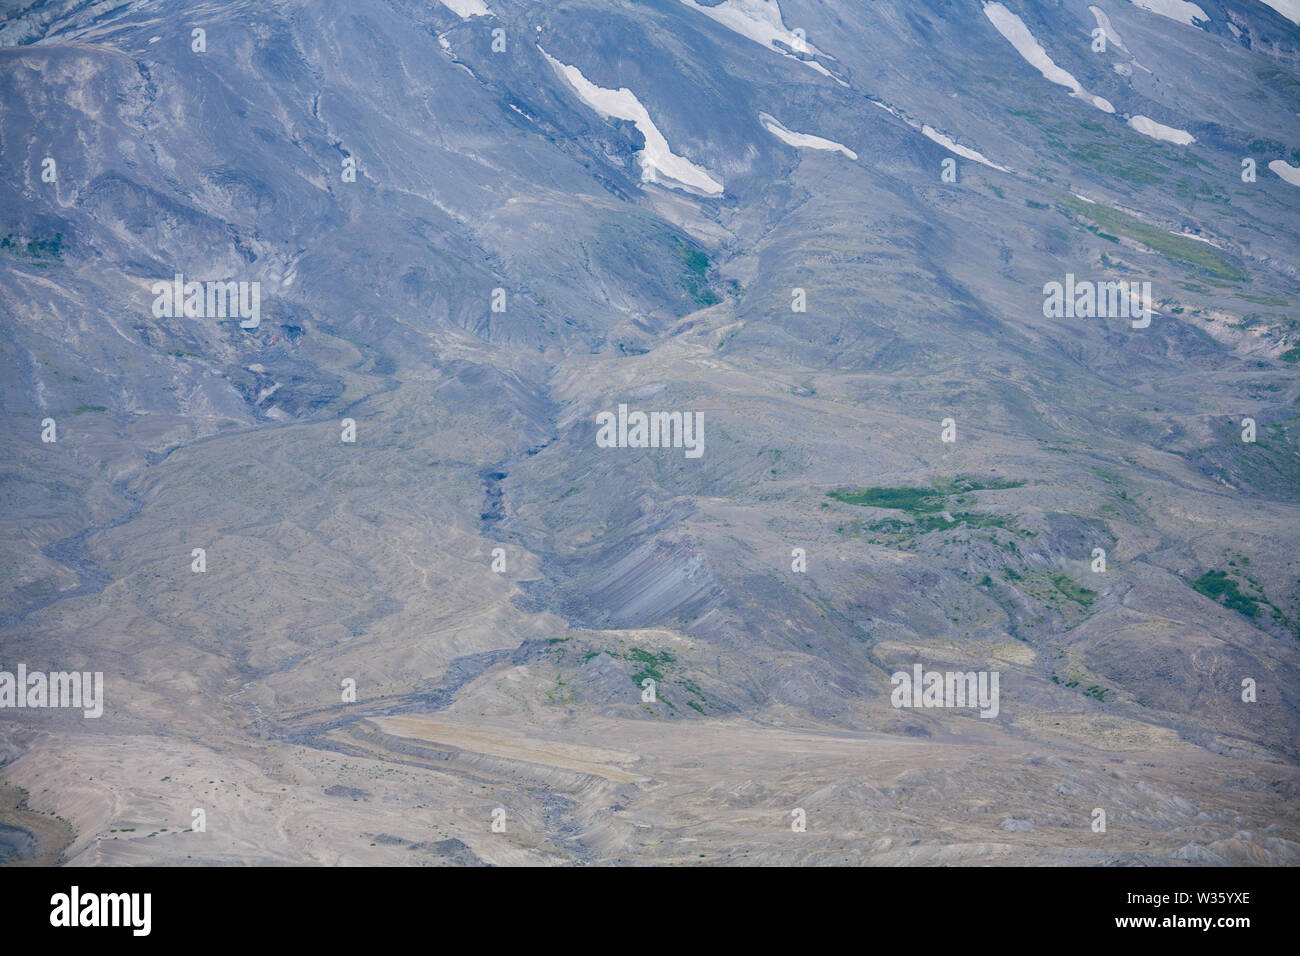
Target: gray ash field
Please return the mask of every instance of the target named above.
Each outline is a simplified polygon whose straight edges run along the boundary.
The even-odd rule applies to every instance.
[[[49,0],[12,4],[0,25],[0,791],[0,864],[1296,865],[1300,855],[1300,5],[1293,0],[679,0],[191,2]],[[980,702],[929,684],[928,673],[969,675]],[[82,674],[81,701],[57,675]]]

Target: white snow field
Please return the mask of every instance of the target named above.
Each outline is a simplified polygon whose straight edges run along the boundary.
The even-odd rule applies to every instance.
[[[1287,162],[1280,160],[1276,160],[1269,163],[1269,169],[1284,180],[1289,183],[1296,186],[1300,186],[1300,167],[1292,167]]]
[[[1195,142],[1195,138],[1186,131],[1167,126],[1142,115],[1134,115],[1128,121],[1128,125],[1141,134],[1160,140],[1182,145],[1188,145]]]
[[[1129,0],[1135,6],[1190,26],[1197,26],[1196,19],[1208,23],[1211,19],[1200,6],[1185,0]]]
[[[858,158],[857,153],[840,143],[818,136],[791,131],[769,114],[760,113],[759,118],[765,128],[777,138],[793,147],[830,151],[838,151],[854,161]]]
[[[975,150],[961,145],[942,133],[925,123],[921,128],[923,135],[961,157],[967,158],[1003,172],[1010,172],[1010,170],[991,161]]]
[[[552,57],[539,47],[542,53],[562,77],[567,80],[582,101],[602,116],[626,120],[633,123],[645,139],[645,148],[637,154],[642,167],[642,181],[654,181],[661,176],[710,195],[718,195],[724,191],[723,185],[711,177],[705,169],[674,153],[663,135],[652,121],[646,109],[628,88],[614,90],[602,88],[588,81],[577,67],[564,64]]]
[[[1300,0],[1261,0],[1263,3],[1272,8],[1280,14],[1300,26]]]
[[[472,16],[490,16],[491,12],[482,0],[441,0],[442,4],[466,20]]]
[[[1054,63],[1020,18],[1001,3],[991,3],[984,6],[984,13],[1001,34],[1010,42],[1025,60],[1033,66],[1048,80],[1069,89],[1073,95],[1090,103],[1102,112],[1115,113],[1114,107],[1106,99],[1088,93],[1074,76]]]

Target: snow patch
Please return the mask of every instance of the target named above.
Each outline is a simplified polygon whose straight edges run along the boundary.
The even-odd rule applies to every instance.
[[[665,138],[650,118],[648,112],[628,88],[614,90],[602,88],[588,81],[577,67],[564,64],[549,55],[539,46],[538,48],[555,69],[570,85],[585,104],[601,115],[632,122],[644,138],[645,148],[637,153],[642,170],[642,182],[656,182],[659,175],[709,195],[718,195],[724,191],[723,185],[711,177],[705,169],[672,152]]]
[[[1011,173],[1010,170],[991,161],[975,150],[962,146],[927,124],[920,123],[907,116],[889,104],[879,100],[871,99],[872,104],[887,111],[938,144],[959,155],[1003,172]]]
[[[841,152],[850,159],[855,161],[858,157],[856,152],[841,144],[834,141],[813,135],[794,132],[790,130],[773,117],[765,113],[760,113],[759,118],[764,127],[777,138],[789,145],[798,148],[803,148]]]
[[[780,51],[773,41],[780,41],[793,50],[802,49],[813,55],[821,52],[810,42],[785,27],[777,0],[726,0],[716,6],[704,6],[694,0],[680,0],[685,4],[731,30],[766,47]]]
[[[1134,115],[1127,121],[1129,126],[1138,132],[1149,137],[1181,145],[1189,145],[1197,140],[1186,131],[1164,125],[1141,115]]]
[[[1098,27],[1106,38],[1107,43],[1131,55],[1115,30],[1107,14],[1098,7],[1090,6],[1089,9],[1093,14]],[[1132,75],[1134,66],[1151,75],[1152,71],[1134,59],[1131,64],[1115,63],[1113,67],[1114,71],[1121,76],[1128,77]]]
[[[1126,49],[1120,37],[1114,30],[1107,14],[1095,5],[1088,8],[1093,15],[1097,23],[1097,27],[1101,29],[1108,43],[1117,47],[1122,50]]]
[[[482,0],[441,0],[441,3],[464,19],[474,16],[491,16],[491,12]]]
[[[695,0],[679,0],[685,5],[708,17],[723,26],[769,49],[789,57],[845,86],[850,86],[813,59],[802,59],[790,50],[812,55],[827,55],[804,37],[785,27],[778,0],[726,0],[715,6],[703,6]],[[789,50],[777,46],[777,41],[785,45]]]
[[[1146,10],[1191,26],[1198,26],[1195,20],[1210,22],[1211,18],[1197,4],[1180,0],[1129,0],[1132,4]]]
[[[1260,0],[1270,7],[1289,20],[1300,26],[1300,0]]]
[[[990,161],[976,150],[963,146],[928,125],[923,125],[920,130],[925,136],[952,152],[963,157],[1000,171],[1010,173],[1008,169]]]
[[[1114,114],[1114,106],[1103,98],[1087,93],[1074,76],[1054,63],[1020,18],[1001,3],[989,3],[982,8],[988,19],[1028,63],[1033,66],[1048,80],[1069,89],[1072,95],[1084,100],[1103,112]]]
[[[1291,166],[1286,162],[1282,160],[1276,160],[1269,163],[1269,169],[1288,183],[1300,187],[1300,168]]]

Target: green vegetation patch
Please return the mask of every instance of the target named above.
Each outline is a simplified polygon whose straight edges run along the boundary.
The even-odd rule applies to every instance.
[[[1059,574],[1052,577],[1052,582],[1056,589],[1068,598],[1085,607],[1090,606],[1095,599],[1097,592],[1093,591],[1078,584],[1066,575]]]
[[[702,714],[706,713],[704,706],[707,702],[704,694],[694,681],[684,676],[667,676],[666,671],[677,662],[676,656],[667,651],[654,651],[639,647],[631,647],[624,653],[613,651],[608,652],[613,657],[633,662],[636,666],[631,675],[632,681],[639,689],[645,679],[653,679],[657,685],[674,685],[695,699],[688,699],[686,704]],[[660,700],[674,710],[677,709],[670,700],[662,696]],[[586,659],[590,659],[596,652],[589,652]]]
[[[847,504],[905,511],[912,515],[930,514],[945,510],[948,498],[970,492],[989,490],[1003,490],[1023,487],[1026,482],[995,479],[976,479],[969,476],[959,476],[949,480],[937,479],[931,488],[900,486],[880,486],[861,489],[838,489],[828,493],[828,497]]]
[[[657,682],[662,682],[665,678],[659,666],[674,663],[676,659],[672,654],[666,651],[657,653],[640,648],[630,648],[627,658],[640,664],[638,671],[631,676],[633,680],[639,687],[642,680],[648,677],[653,679]]]
[[[1022,487],[1026,482],[995,479],[976,479],[969,476],[959,476],[949,480],[939,479],[929,488],[902,486],[882,486],[858,489],[837,489],[828,493],[828,498],[845,504],[904,512],[905,518],[887,518],[869,525],[868,530],[881,533],[909,535],[956,529],[961,526],[980,529],[999,528],[1016,533],[1018,529],[1013,521],[1005,517],[955,509],[957,505],[970,504],[967,493],[986,490],[1001,490]],[[853,533],[861,533],[863,522],[856,520],[851,525]]]
[[[860,490],[837,490],[829,493],[828,497],[846,504],[900,510],[913,514],[933,513],[943,510],[945,495],[933,489],[906,487],[874,487]]]
[[[1168,258],[1181,262],[1209,275],[1235,282],[1246,281],[1247,275],[1235,267],[1214,247],[1208,244],[1174,235],[1126,214],[1103,205],[1071,199],[1065,202],[1072,211],[1091,220],[1102,228],[1140,243]]]
[[[61,232],[50,238],[25,238],[11,233],[0,239],[0,250],[32,260],[49,259],[62,260],[63,242]]]
[[[1224,572],[1211,570],[1200,576],[1192,585],[1197,592],[1241,613],[1252,618],[1256,617],[1260,612],[1259,601],[1242,593],[1237,583]]]
[[[1239,292],[1236,297],[1256,304],[1272,307],[1281,308],[1286,308],[1290,307],[1290,300],[1280,297],[1255,295]]]
[[[686,270],[682,282],[687,293],[698,306],[710,306],[722,301],[720,296],[709,287],[708,278],[711,263],[707,254],[702,251],[687,244],[674,236],[673,242]]]

